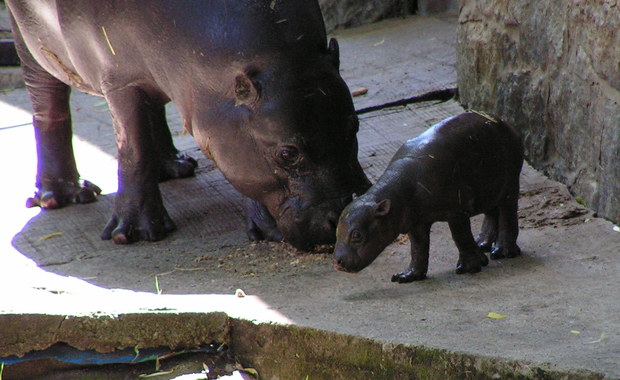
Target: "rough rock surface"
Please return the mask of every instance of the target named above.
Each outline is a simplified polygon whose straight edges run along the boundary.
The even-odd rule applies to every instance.
[[[446,12],[452,14],[456,14],[458,10],[458,0],[366,0],[362,1],[356,0],[319,0],[320,5],[328,32],[338,29],[362,25],[388,18],[410,15],[415,13],[425,16]]]
[[[349,0],[319,0],[327,30],[332,31],[338,28],[343,28],[365,24],[387,18],[397,16],[402,16],[414,13],[416,0],[373,0],[369,1]]]
[[[464,106],[493,112],[522,131],[525,140],[527,159],[537,168],[568,186],[573,195],[581,198],[602,216],[618,222],[620,218],[620,50],[620,2],[616,0],[568,0],[551,2],[520,0],[463,0],[458,29],[457,68],[460,99]]]

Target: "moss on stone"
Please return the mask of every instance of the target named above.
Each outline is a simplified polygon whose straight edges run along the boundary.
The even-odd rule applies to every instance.
[[[264,325],[256,325],[246,321],[234,320],[231,339],[233,353],[239,362],[246,366],[256,368],[263,379],[385,378],[394,379],[481,379],[574,379],[604,379],[603,375],[585,371],[564,371],[533,364],[461,354],[439,349],[408,345],[387,343],[299,326]]]

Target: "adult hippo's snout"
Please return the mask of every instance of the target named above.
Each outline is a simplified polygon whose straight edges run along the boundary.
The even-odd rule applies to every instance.
[[[336,240],[336,229],[341,211],[352,199],[351,195],[341,197],[318,204],[309,203],[296,196],[290,198],[282,204],[277,224],[279,229],[282,233],[284,240],[300,250],[311,250],[315,245],[326,244],[333,244]]]

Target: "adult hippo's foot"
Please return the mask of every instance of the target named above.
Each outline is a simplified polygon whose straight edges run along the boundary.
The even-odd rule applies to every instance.
[[[30,208],[35,207],[40,207],[46,209],[54,209],[61,208],[69,204],[76,203],[81,204],[94,202],[101,191],[99,187],[88,181],[84,180],[82,184],[69,182],[60,182],[56,183],[52,186],[46,186],[37,191],[33,197],[27,199],[26,203],[26,207]]]
[[[150,209],[132,212],[128,212],[124,209],[122,213],[115,212],[106,226],[101,236],[103,240],[111,240],[117,244],[129,244],[140,240],[151,241],[157,241],[165,238],[167,234],[175,230],[176,226],[165,209],[162,207],[154,210]]]
[[[258,241],[263,240],[279,242],[283,240],[283,236],[277,226],[276,222],[264,205],[257,201],[247,198],[245,203],[246,211],[246,232],[250,241]]]
[[[196,160],[190,156],[183,153],[178,153],[173,156],[166,158],[161,158],[160,165],[160,175],[159,180],[162,182],[171,179],[185,178],[194,176],[195,172],[195,169],[198,165]]]

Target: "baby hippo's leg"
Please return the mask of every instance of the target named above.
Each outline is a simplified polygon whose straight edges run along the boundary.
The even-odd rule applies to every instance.
[[[485,252],[490,252],[497,238],[498,222],[499,209],[496,207],[483,214],[485,215],[482,226],[481,233],[477,236],[476,241],[477,245]]]
[[[422,280],[426,278],[428,267],[429,252],[430,232],[431,224],[421,224],[416,226],[409,232],[409,236],[411,247],[411,261],[408,267],[405,271],[393,275],[391,279],[392,282],[405,283]]]
[[[519,187],[518,182],[513,185],[512,191],[502,202],[499,206],[498,229],[498,236],[495,245],[490,254],[491,259],[510,258],[517,256],[522,252],[516,243],[519,231],[518,222],[518,191]]]
[[[484,253],[480,250],[475,241],[471,232],[470,218],[466,215],[459,215],[453,217],[448,221],[452,236],[459,251],[459,258],[456,271],[457,274],[470,273],[476,273],[480,271],[482,266],[488,265],[488,259]]]

